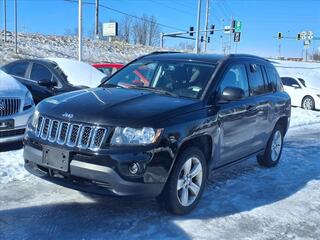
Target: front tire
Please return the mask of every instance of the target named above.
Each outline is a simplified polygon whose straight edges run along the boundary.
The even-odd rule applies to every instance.
[[[306,109],[307,110],[314,110],[315,108],[315,103],[314,99],[310,96],[305,96],[302,101],[302,108]]]
[[[266,167],[273,167],[277,165],[281,157],[283,146],[284,131],[283,127],[279,124],[277,124],[273,131],[273,132],[268,141],[267,146],[262,156],[257,156],[257,160],[260,165]]]
[[[186,214],[193,210],[198,203],[200,199],[204,189],[207,176],[207,168],[206,161],[204,155],[201,150],[195,147],[189,147],[182,152],[178,158],[175,164],[167,181],[165,188],[157,199],[160,205],[170,212],[174,214],[181,215]]]

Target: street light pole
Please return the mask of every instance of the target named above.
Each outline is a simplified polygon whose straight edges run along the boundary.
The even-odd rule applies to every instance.
[[[14,20],[15,36],[15,51],[16,55],[18,53],[17,44],[17,34],[18,36],[17,27],[17,0],[14,0]]]
[[[196,53],[199,53],[200,48],[199,47],[200,31],[200,27],[201,11],[201,0],[198,0],[198,6],[197,21],[196,39],[196,43],[195,47]]]
[[[207,35],[208,36],[207,32],[208,28],[208,24],[209,12],[210,4],[210,0],[206,0],[206,13],[205,26],[205,30],[206,30],[204,34],[204,52],[208,51],[207,50],[207,43],[208,39]]]
[[[7,33],[6,35],[7,32],[6,19],[6,0],[3,0],[4,15],[4,42],[8,41],[7,40],[6,37]]]
[[[79,0],[78,3],[78,60],[81,61],[82,61],[82,0]]]
[[[96,0],[95,13],[95,36],[98,40],[99,38],[99,0]]]

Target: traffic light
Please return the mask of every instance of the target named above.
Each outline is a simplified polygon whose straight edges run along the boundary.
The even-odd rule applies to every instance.
[[[299,32],[297,35],[297,40],[301,40],[301,34]]]
[[[202,36],[201,35],[200,41],[203,42],[204,41],[204,37]]]
[[[211,25],[210,28],[210,34],[214,34],[215,26],[216,25]]]
[[[234,33],[235,31],[236,20],[232,20],[231,27],[231,32]]]
[[[192,36],[194,35],[194,27],[192,25],[189,29],[189,35]]]
[[[207,43],[210,43],[210,37],[207,38]]]
[[[283,37],[281,32],[278,32],[278,39],[282,39]]]

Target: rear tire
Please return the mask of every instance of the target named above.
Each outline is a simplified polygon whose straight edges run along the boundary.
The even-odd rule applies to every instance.
[[[189,147],[182,152],[179,156],[176,162],[173,167],[172,171],[162,192],[157,199],[159,205],[171,213],[179,215],[187,214],[195,208],[200,200],[204,189],[207,177],[207,166],[205,157],[201,150],[195,147]]]
[[[302,108],[306,109],[307,110],[314,110],[315,108],[315,103],[314,99],[310,96],[305,96],[302,101]]]
[[[257,156],[257,160],[260,165],[266,167],[273,167],[277,165],[281,157],[283,146],[284,131],[283,127],[279,124],[277,124],[273,131],[273,132],[268,141],[267,146],[265,150],[263,155],[259,156]]]

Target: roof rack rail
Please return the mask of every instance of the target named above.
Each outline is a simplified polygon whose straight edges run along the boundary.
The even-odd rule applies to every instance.
[[[233,57],[249,57],[263,60],[268,61],[269,61],[268,59],[258,56],[250,54],[230,54],[226,56]]]
[[[152,52],[146,55],[160,54],[173,53],[182,53],[184,52],[174,51],[155,51],[153,52]]]

